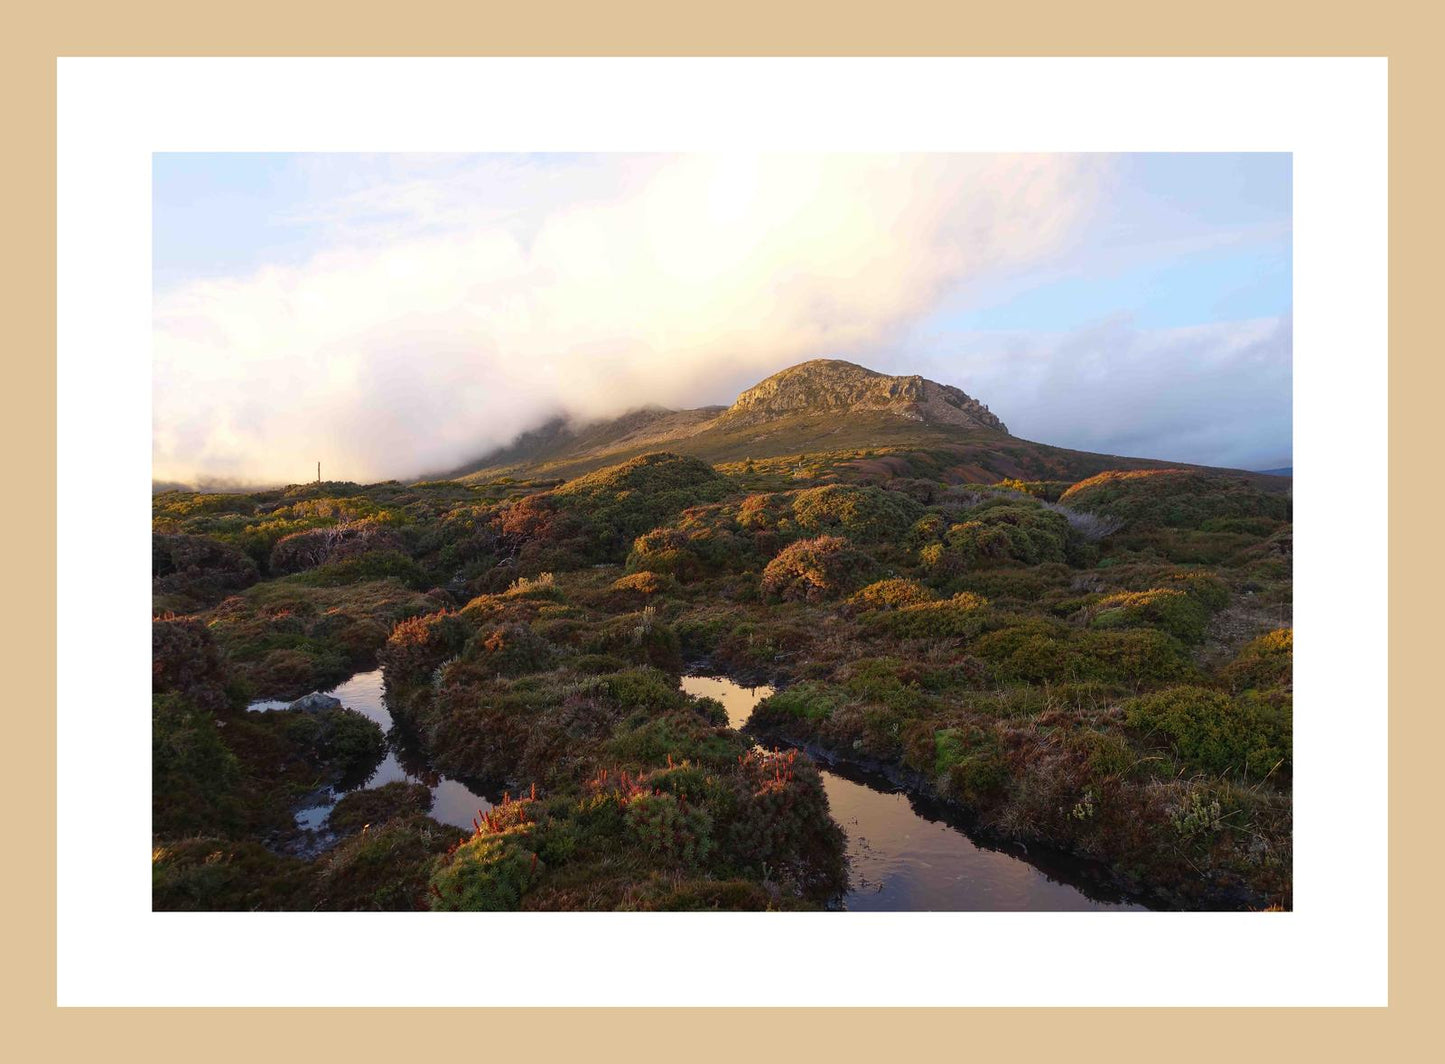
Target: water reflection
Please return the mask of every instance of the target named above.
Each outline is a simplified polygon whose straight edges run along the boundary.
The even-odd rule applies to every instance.
[[[1141,908],[1084,881],[1084,867],[1066,859],[1028,860],[974,843],[945,807],[907,796],[879,777],[819,764],[832,815],[847,834],[851,884],[841,904],[850,911],[889,910],[1006,911],[1015,910],[1070,911]],[[757,702],[774,692],[769,686],[745,687],[722,676],[687,676],[681,682],[688,693],[712,697],[724,704],[732,727],[743,727]]]
[[[355,789],[373,789],[392,782],[422,783],[430,788],[433,796],[432,818],[445,823],[469,830],[479,810],[489,810],[494,803],[462,781],[442,776],[432,769],[411,737],[395,726],[385,703],[382,671],[378,669],[357,674],[326,693],[338,698],[343,705],[375,721],[387,735],[387,755],[365,780],[346,780],[317,794],[313,803],[296,812],[297,825],[314,832],[320,830],[341,795]],[[288,702],[269,700],[252,703],[248,708],[258,710],[285,708]]]

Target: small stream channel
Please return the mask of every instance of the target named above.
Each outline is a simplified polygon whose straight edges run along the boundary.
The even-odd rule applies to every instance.
[[[974,842],[942,805],[911,797],[880,777],[818,762],[832,815],[846,833],[850,883],[841,907],[855,911],[939,910],[956,911],[1002,911],[1025,910],[1066,911],[1141,909],[1118,894],[1089,882],[1083,865],[1063,857],[1027,859]],[[712,697],[724,704],[732,727],[742,729],[756,704],[774,691],[768,686],[746,687],[726,677],[695,675],[683,677],[682,686],[690,694]]]
[[[947,807],[904,793],[885,779],[843,766],[818,762],[832,815],[846,833],[850,883],[839,907],[849,910],[1046,911],[1114,910],[1143,908],[1089,879],[1086,866],[1063,857],[1007,852],[973,841]],[[336,841],[326,829],[326,818],[343,793],[399,781],[426,784],[433,794],[432,817],[442,822],[469,830],[478,812],[492,808],[492,800],[461,781],[439,775],[394,724],[385,702],[381,669],[358,673],[326,693],[377,723],[387,735],[387,755],[366,780],[320,789],[296,812],[297,825],[305,831],[305,851],[316,853]],[[741,730],[758,702],[774,692],[769,686],[748,687],[724,676],[684,675],[681,687],[691,694],[715,698],[725,706],[731,726]],[[257,701],[247,708],[258,711],[286,708],[286,701]]]
[[[440,822],[470,830],[478,813],[492,808],[492,802],[460,781],[435,773],[425,759],[393,725],[392,717],[385,705],[382,670],[358,673],[326,693],[340,700],[343,706],[355,710],[378,724],[386,735],[387,751],[384,759],[365,781],[318,790],[296,813],[297,823],[312,841],[312,850],[326,844],[325,821],[342,794],[351,790],[376,788],[392,782],[422,783],[430,788],[433,796],[432,817]],[[248,710],[262,711],[287,708],[290,702],[269,700],[250,703]]]

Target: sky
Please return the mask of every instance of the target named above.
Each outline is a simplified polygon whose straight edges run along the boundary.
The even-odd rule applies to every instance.
[[[730,403],[740,389],[809,357],[844,358],[887,373],[917,373],[961,388],[990,407],[1016,436],[1077,449],[1249,469],[1290,466],[1292,369],[1291,160],[1288,154],[980,155],[421,155],[164,153],[153,162],[153,477],[178,482],[284,483],[308,479],[319,459],[328,478],[369,481],[452,469],[557,414],[590,421],[653,403],[674,408]]]

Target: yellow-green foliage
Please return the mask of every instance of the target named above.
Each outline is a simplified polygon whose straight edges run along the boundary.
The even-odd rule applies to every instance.
[[[940,792],[969,806],[977,805],[1007,785],[1008,774],[1001,747],[996,734],[977,727],[942,729],[935,733],[933,773]]]
[[[713,821],[705,806],[688,802],[685,796],[662,791],[634,795],[626,804],[626,819],[629,829],[640,846],[651,856],[686,867],[695,867],[705,860],[714,847],[712,835]]]
[[[551,493],[551,498],[562,508],[584,520],[596,547],[609,554],[686,508],[721,498],[730,489],[729,481],[701,459],[666,453],[647,454],[571,481]]]
[[[553,601],[562,601],[566,598],[561,589],[556,583],[554,575],[550,572],[542,572],[534,578],[520,577],[511,584],[503,594],[507,598],[543,599]]]
[[[1165,743],[1187,768],[1215,774],[1229,773],[1257,780],[1280,767],[1288,771],[1291,746],[1291,702],[1287,694],[1267,699],[1248,695],[1236,697],[1210,689],[1188,686],[1168,689],[1133,699],[1124,705],[1127,723],[1150,739]]]
[[[1278,629],[1265,634],[1246,644],[1235,659],[1225,670],[1225,676],[1235,691],[1279,687],[1289,688],[1292,681],[1292,629]]]
[[[995,485],[996,488],[1021,494],[1025,494],[1048,501],[1057,501],[1061,494],[1072,484],[1068,481],[1037,480],[1027,481],[1015,478],[1004,478]]]
[[[875,582],[863,588],[848,599],[848,604],[858,610],[891,609],[912,606],[937,600],[936,592],[912,580],[894,578]]]
[[[497,834],[478,833],[440,861],[430,877],[429,903],[432,910],[453,911],[497,911],[518,909],[526,892],[545,873],[545,867],[529,844],[531,840],[532,825],[523,825]]]
[[[834,536],[821,536],[811,539],[798,541],[785,548],[764,568],[760,587],[766,594],[780,598],[813,601],[836,598],[856,587],[865,574],[867,558],[854,550],[846,539]]]
[[[809,682],[803,682],[780,690],[758,703],[753,712],[753,719],[764,726],[775,725],[781,720],[786,723],[787,718],[799,718],[816,721],[828,718],[839,704],[836,695],[824,686]]]
[[[337,587],[315,587],[290,578],[260,583],[200,615],[226,657],[232,673],[249,684],[257,697],[294,697],[333,685],[374,660],[398,620],[428,612],[436,606],[422,595],[393,579],[368,581]]]
[[[641,570],[619,578],[610,585],[611,590],[618,592],[634,592],[646,597],[651,597],[675,587],[676,583],[671,577],[646,570]]]
[[[1132,529],[1162,526],[1197,529],[1215,518],[1266,518],[1276,522],[1289,520],[1290,504],[1286,496],[1266,493],[1243,479],[1184,469],[1107,471],[1073,485],[1059,499],[1066,506],[1102,516],[1124,520]]]
[[[1158,628],[1179,639],[1195,643],[1204,637],[1210,613],[1201,603],[1182,590],[1170,588],[1158,588],[1138,592],[1118,592],[1102,598],[1090,610],[1092,625],[1097,628],[1150,626]]]
[[[920,556],[925,565],[939,574],[950,575],[987,567],[1012,564],[1030,565],[1067,560],[1070,534],[1068,522],[1058,514],[1032,503],[1009,504],[1006,500],[992,500],[970,511],[967,520],[951,525],[941,541],[923,546]]]
[[[923,512],[922,506],[904,495],[875,488],[846,485],[829,485],[796,493],[791,504],[793,522],[800,532],[811,535],[824,533],[838,535],[858,543],[866,543],[895,538],[907,530]]]
[[[242,713],[248,680],[254,697],[303,694],[371,664],[380,644],[389,706],[419,765],[455,778],[504,781],[533,797],[506,805],[469,839],[426,818],[429,789],[405,784],[351,793],[333,810],[331,827],[346,837],[331,855],[273,871],[286,897],[256,891],[257,852],[219,847],[215,870],[200,856],[158,861],[158,895],[183,905],[320,908],[635,908],[822,904],[841,882],[842,844],[809,759],[756,752],[717,702],[688,697],[677,683],[685,659],[780,688],[756,707],[751,727],[898,772],[921,790],[966,806],[984,830],[1106,860],[1122,876],[1195,901],[1288,902],[1289,631],[1269,633],[1226,662],[1232,625],[1209,626],[1234,589],[1261,612],[1289,604],[1290,541],[1276,497],[1248,513],[1249,481],[1171,494],[1172,478],[1100,478],[1073,491],[1104,510],[1050,504],[1059,484],[1025,479],[1091,473],[1099,464],[1041,456],[1002,437],[986,455],[941,442],[928,453],[871,446],[827,458],[760,462],[724,477],[696,459],[651,454],[568,482],[303,486],[242,496],[159,496],[155,503],[157,608],[204,609],[196,623],[161,621],[154,627],[157,844],[198,832],[292,845],[295,797],[334,780],[337,766],[377,755],[376,729],[322,715]],[[370,540],[345,532],[359,522],[376,528]],[[1112,508],[1141,519],[1122,530]],[[1117,531],[1094,537],[1084,517]]]
[[[991,622],[984,610],[989,600],[972,592],[962,592],[949,599],[940,601],[927,601],[905,606],[864,620],[897,638],[972,638],[986,629]]]
[[[923,708],[929,701],[927,694],[922,690],[918,681],[918,669],[896,657],[863,658],[853,662],[846,669],[843,678],[843,687],[851,695],[899,712],[912,713]]]
[[[1133,686],[1183,679],[1194,672],[1182,645],[1174,638],[1154,629],[1079,631],[1038,618],[983,634],[970,645],[970,651],[985,662],[997,682],[1028,683],[1091,681]]]
[[[689,581],[708,574],[760,564],[781,541],[773,531],[757,528],[747,528],[741,523],[734,505],[715,505],[690,508],[668,525],[644,533],[635,540],[626,562],[629,572],[649,570],[672,575],[681,581]]]

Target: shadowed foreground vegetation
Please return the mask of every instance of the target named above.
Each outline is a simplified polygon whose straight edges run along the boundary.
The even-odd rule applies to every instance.
[[[1086,480],[972,482],[930,452],[839,453],[713,466],[695,457],[651,452],[570,480],[307,485],[245,495],[161,494],[154,497],[154,904],[159,908],[515,909],[792,908],[825,906],[844,886],[843,844],[809,752],[884,773],[911,790],[955,804],[982,833],[1097,860],[1124,890],[1168,908],[1257,908],[1291,905],[1291,544],[1289,499],[1247,479],[1186,469],[1107,471]],[[485,782],[503,798],[465,833],[432,820],[427,788],[401,784],[348,794],[331,814],[332,849],[303,858],[291,810],[306,793],[366,776],[385,751],[379,728],[349,710],[246,712],[250,698],[293,698],[381,664],[393,717],[442,774]],[[756,708],[748,730],[788,748],[767,752],[728,726],[721,705],[680,691],[684,663],[702,662],[779,688]]]

